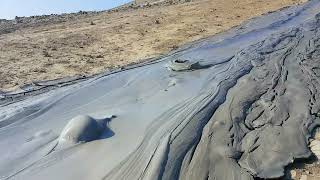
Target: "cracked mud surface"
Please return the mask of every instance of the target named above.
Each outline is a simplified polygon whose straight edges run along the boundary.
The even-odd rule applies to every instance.
[[[12,98],[13,103],[3,105],[0,113],[0,131],[0,147],[7,147],[0,149],[0,178],[5,179],[93,179],[117,180],[121,179],[206,180],[221,179],[232,180],[262,178],[276,178],[284,176],[284,168],[296,160],[310,157],[309,141],[314,128],[319,126],[320,96],[319,68],[320,48],[320,1],[311,1],[303,5],[262,16],[222,34],[182,47],[180,51],[162,57],[153,63],[107,75],[89,79],[70,86],[63,87],[35,96],[27,96],[24,100],[16,101]],[[99,119],[113,115],[117,117],[108,123],[108,127],[115,133],[111,136],[94,137],[96,140],[51,152],[61,132],[70,119],[81,114],[87,114],[95,119]],[[198,62],[210,66],[189,71],[171,71],[166,68],[167,64],[178,59],[187,60],[191,64]]]

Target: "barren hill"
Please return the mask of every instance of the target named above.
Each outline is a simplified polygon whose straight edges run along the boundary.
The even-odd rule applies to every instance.
[[[244,21],[255,16],[295,4],[301,3],[301,0],[283,0],[279,1],[269,0],[195,0],[190,2],[182,1],[165,1],[161,3],[148,3],[138,0],[137,2],[114,10],[102,12],[81,12],[73,14],[40,16],[27,18],[19,17],[12,21],[0,20],[0,61],[1,65],[0,78],[0,89],[9,90],[30,82],[38,80],[46,80],[81,74],[88,75],[142,61],[147,58],[151,58],[175,49],[182,44],[219,33],[239,24]]]

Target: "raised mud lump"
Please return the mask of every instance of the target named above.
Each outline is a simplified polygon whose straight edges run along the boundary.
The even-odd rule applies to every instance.
[[[188,60],[176,59],[171,61],[167,64],[167,68],[173,71],[182,71],[195,70],[208,68],[212,66],[213,65],[203,65],[198,62],[199,61],[193,62]]]
[[[63,130],[59,138],[59,144],[67,142],[73,144],[88,142],[98,139],[101,134],[103,130],[102,126],[93,118],[89,116],[85,115],[86,116],[77,116],[69,121],[68,123]]]

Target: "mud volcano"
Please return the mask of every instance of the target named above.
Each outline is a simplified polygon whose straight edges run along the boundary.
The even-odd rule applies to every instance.
[[[107,126],[106,125],[107,119],[102,120],[98,121],[95,119],[87,115],[79,115],[70,120],[66,126],[62,131],[59,137],[57,147],[56,149],[59,149],[81,143],[84,143],[99,139],[102,133],[109,130]]]
[[[1,101],[0,118],[0,179],[9,179],[40,180],[44,179],[113,180],[159,179],[168,180],[210,180],[216,179],[221,180],[265,178],[274,178],[283,176],[284,168],[297,159],[310,157],[309,141],[314,129],[319,126],[320,90],[320,5],[320,1],[310,1],[304,5],[288,8],[259,17],[229,31],[185,46],[152,62],[125,68],[117,72],[102,74],[75,84],[55,89],[45,93],[34,91],[3,95]],[[80,125],[74,129],[64,128],[68,121],[79,114],[89,114],[95,117],[102,117],[107,113],[117,114],[117,118],[108,124],[114,134],[101,133],[101,127],[98,122],[89,117],[80,117]],[[83,141],[91,142],[49,153],[55,143],[71,139],[75,143]],[[49,132],[60,135],[60,139],[44,138],[38,141],[27,142],[37,132]],[[315,151],[318,147],[317,140],[310,145]]]

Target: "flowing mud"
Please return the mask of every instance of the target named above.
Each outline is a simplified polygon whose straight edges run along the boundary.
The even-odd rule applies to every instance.
[[[296,160],[310,157],[309,141],[314,129],[319,125],[320,97],[320,61],[320,1],[311,1],[303,5],[264,15],[225,33],[184,46],[177,51],[150,63],[113,73],[90,78],[69,86],[66,86],[36,95],[23,95],[7,97],[3,95],[0,113],[0,165],[0,179],[49,179],[73,179],[108,180],[137,179],[190,180],[275,178],[284,176],[284,168]],[[71,137],[75,145],[55,149],[56,143]],[[96,120],[114,116],[114,119],[106,124]],[[87,114],[95,118],[81,116],[69,121],[80,114]]]

